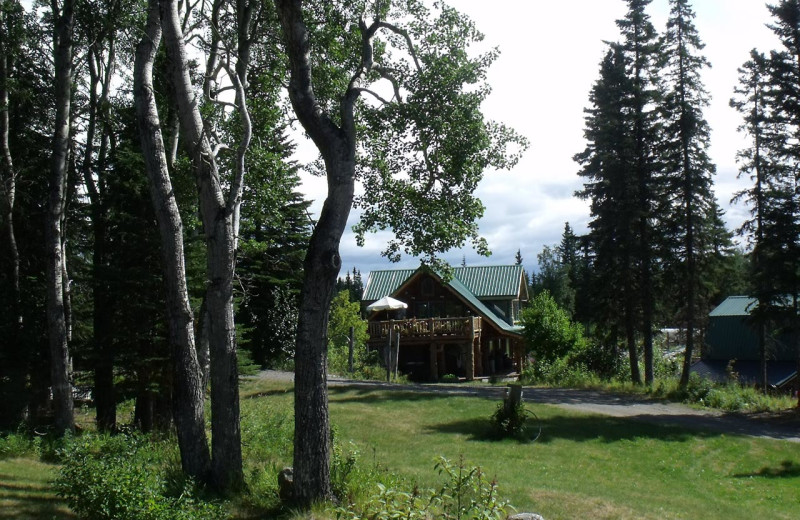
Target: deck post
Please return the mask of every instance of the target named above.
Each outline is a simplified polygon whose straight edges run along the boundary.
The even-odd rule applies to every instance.
[[[348,369],[349,373],[353,373],[354,369],[354,328],[352,325],[349,329],[348,344]]]
[[[474,341],[466,344],[464,349],[466,352],[466,367],[465,365],[466,379],[470,381],[474,380],[475,372],[474,354],[474,350],[473,345]]]
[[[398,375],[399,355],[400,341],[400,336],[401,334],[399,330],[395,334],[395,344],[394,348],[395,348],[393,359],[394,371],[394,377],[396,382]]]
[[[475,375],[480,376],[484,375],[483,372],[482,354],[480,342],[480,336],[473,339],[473,351],[474,371]]]
[[[391,361],[392,339],[392,328],[390,325],[388,333],[388,345],[386,346],[385,357],[384,355],[385,360],[386,370],[386,379],[389,383],[391,379]]]
[[[429,347],[430,357],[430,378],[433,382],[438,380],[438,345],[435,343],[431,343]]]

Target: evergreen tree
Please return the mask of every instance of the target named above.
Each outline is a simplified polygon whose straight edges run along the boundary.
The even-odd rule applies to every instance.
[[[289,160],[294,148],[285,136],[285,129],[281,127],[279,111],[270,110],[266,92],[263,98],[254,94],[252,114],[257,126],[274,130],[266,134],[280,139],[264,139],[253,145],[248,156],[249,181],[243,199],[240,247],[241,251],[237,258],[237,269],[241,287],[236,314],[236,324],[241,326],[242,346],[250,351],[255,362],[263,366],[285,366],[294,353],[298,298],[303,273],[302,265],[311,229],[307,211],[310,204],[298,190],[300,182],[297,164]]]
[[[793,338],[800,368],[800,268],[798,261],[800,254],[800,157],[800,64],[800,0],[783,0],[776,5],[767,5],[776,23],[769,26],[779,39],[784,48],[770,55],[770,82],[775,90],[772,97],[773,113],[781,130],[780,137],[772,142],[781,162],[769,184],[768,198],[772,201],[767,216],[769,228],[765,236],[768,242],[766,253],[761,256],[766,265],[762,276],[773,276],[781,293],[769,310],[780,327]]]
[[[666,31],[661,41],[661,61],[660,65],[663,93],[661,112],[663,137],[660,149],[661,159],[667,193],[674,195],[664,223],[672,242],[668,251],[672,281],[670,286],[677,287],[676,301],[678,318],[687,335],[681,383],[684,387],[688,383],[695,342],[709,308],[709,280],[717,244],[713,244],[713,238],[722,236],[714,231],[714,226],[718,226],[718,210],[712,189],[715,167],[708,155],[710,131],[702,110],[709,105],[708,95],[701,78],[702,70],[711,66],[700,53],[704,46],[693,23],[694,13],[688,0],[670,0],[671,9]],[[650,374],[646,382],[653,382]]]
[[[590,291],[594,321],[606,347],[615,352],[618,340],[624,338],[628,351],[632,380],[638,384],[641,380],[639,371],[635,331],[637,322],[639,300],[635,281],[640,273],[636,264],[638,211],[638,180],[635,174],[635,129],[631,119],[633,108],[633,85],[628,73],[624,47],[612,43],[600,66],[600,76],[594,85],[590,94],[591,107],[586,110],[586,127],[584,133],[587,143],[586,149],[574,157],[583,166],[578,174],[585,178],[583,189],[575,194],[590,201],[591,218],[588,239],[593,255],[593,276]]]
[[[638,271],[638,303],[641,308],[640,329],[643,342],[645,369],[645,382],[650,385],[653,380],[653,334],[655,307],[655,240],[658,236],[654,231],[654,227],[661,217],[658,213],[662,206],[663,191],[659,185],[659,164],[657,156],[656,143],[660,140],[657,107],[660,100],[657,85],[656,62],[659,55],[659,44],[656,32],[645,10],[652,0],[627,0],[628,11],[625,17],[616,22],[621,32],[626,59],[626,69],[632,90],[630,94],[631,104],[630,122],[632,129],[633,174],[635,179],[636,205],[634,214],[636,241],[634,256]],[[640,382],[638,374],[632,372],[632,378],[636,383]]]
[[[800,1],[784,0],[775,5],[767,5],[775,22],[769,26],[780,40],[783,47],[766,58],[755,50],[751,52],[751,58],[740,70],[740,84],[732,104],[744,117],[742,129],[749,134],[751,145],[740,153],[741,172],[749,174],[754,182],[753,187],[738,194],[750,204],[753,217],[743,225],[741,232],[749,234],[753,247],[753,277],[758,306],[752,315],[759,329],[761,366],[761,383],[766,390],[766,362],[769,356],[768,329],[783,329],[797,337],[800,332],[799,304],[800,278],[797,261],[800,250],[800,182],[796,166],[800,160],[800,41]]]

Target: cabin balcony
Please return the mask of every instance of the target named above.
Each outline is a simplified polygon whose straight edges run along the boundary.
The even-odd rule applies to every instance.
[[[391,329],[393,335],[398,333],[403,343],[415,342],[448,341],[465,341],[470,343],[481,333],[481,317],[457,317],[455,318],[432,318],[374,321],[368,322],[368,330],[370,343],[385,343]]]

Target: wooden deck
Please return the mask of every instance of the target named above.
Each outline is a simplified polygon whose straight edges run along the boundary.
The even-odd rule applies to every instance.
[[[481,317],[459,317],[455,318],[438,318],[373,321],[368,322],[368,330],[370,341],[374,341],[387,338],[390,330],[399,332],[404,341],[417,340],[427,341],[434,340],[462,340],[471,342],[481,331]]]

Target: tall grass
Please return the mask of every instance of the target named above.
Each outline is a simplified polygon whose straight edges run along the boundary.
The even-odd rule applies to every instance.
[[[628,365],[622,362],[613,374],[603,377],[588,369],[584,364],[565,357],[549,362],[536,362],[529,365],[523,373],[523,381],[527,384],[558,387],[594,389],[667,399],[672,401],[730,412],[756,413],[761,412],[777,412],[791,409],[797,406],[797,399],[785,394],[765,394],[751,386],[744,386],[735,381],[724,383],[718,383],[694,374],[690,377],[689,384],[684,388],[680,387],[675,362],[661,359],[656,365],[656,378],[652,386],[636,385],[630,382]]]

